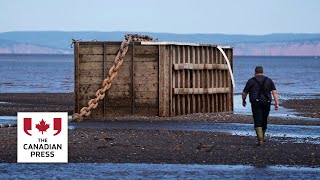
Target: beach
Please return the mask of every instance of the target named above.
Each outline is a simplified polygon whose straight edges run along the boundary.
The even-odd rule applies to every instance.
[[[138,116],[116,117],[109,117],[104,119],[94,120],[89,119],[83,123],[79,122],[70,124],[69,135],[69,162],[106,163],[145,163],[204,164],[255,165],[259,166],[276,165],[298,165],[312,167],[320,167],[320,143],[308,143],[308,138],[302,138],[302,142],[297,142],[293,136],[273,137],[271,133],[264,146],[259,147],[255,146],[256,140],[255,136],[237,135],[227,132],[220,132],[200,130],[200,131],[179,127],[189,123],[194,126],[205,123],[209,125],[221,124],[226,125],[230,124],[230,128],[236,125],[241,126],[252,124],[252,117],[248,115],[243,115],[228,113],[215,113],[205,114],[200,113],[174,117],[142,117]],[[73,113],[73,93],[9,93],[0,95],[0,115],[5,116],[15,116],[16,112],[41,111],[59,111]],[[16,162],[16,147],[17,143],[16,128],[0,128],[0,161],[9,163]],[[308,117],[319,117],[320,108],[318,104],[320,99],[316,95],[314,99],[294,100],[286,100],[281,103],[287,107],[294,110],[299,114]],[[320,120],[278,117],[269,117],[269,125],[280,126],[280,131],[282,125],[299,126],[303,135],[303,128],[320,126]],[[143,123],[147,126],[156,126],[169,122],[178,127],[169,129],[163,128],[135,128],[134,124]],[[102,127],[96,127],[85,124],[92,121],[101,121]],[[111,122],[112,128],[108,123],[103,126],[103,122]]]

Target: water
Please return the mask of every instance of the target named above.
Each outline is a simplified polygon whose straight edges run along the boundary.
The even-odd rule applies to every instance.
[[[175,130],[205,132],[222,132],[231,133],[232,135],[249,136],[255,136],[254,126],[253,124],[231,123],[216,123],[194,122],[184,122],[184,123],[172,121],[150,122],[115,121],[107,121],[105,122],[87,122],[75,123],[71,124],[72,127],[77,128],[99,128],[122,129],[129,129],[152,130]],[[291,125],[281,125],[269,124],[268,129],[266,135],[270,138],[279,141],[284,137],[288,138],[292,138],[289,142],[300,143],[305,143],[320,144],[320,126],[313,126]],[[282,141],[285,143],[288,141]]]
[[[74,77],[73,56],[71,55],[13,55],[10,54],[6,55],[0,55],[0,93],[28,93],[32,92],[39,93],[43,92],[54,93],[52,92],[60,93],[73,92],[73,81]]]
[[[235,93],[241,93],[246,83],[249,78],[253,77],[254,73],[254,68],[259,65],[264,66],[264,74],[273,80],[275,84],[278,91],[282,94],[287,95],[287,94],[291,95],[302,94],[300,95],[311,94],[320,94],[320,60],[313,57],[234,57],[234,72],[235,80],[236,84]]]
[[[13,164],[1,163],[0,168],[1,178],[6,179],[24,179],[28,178],[37,179],[215,179],[219,178],[228,179],[307,179],[319,179],[320,173],[320,168],[299,167],[293,166],[263,166],[259,167],[255,166],[231,165],[206,165],[184,164],[129,164],[92,163],[48,164]]]
[[[17,116],[0,116],[0,125],[5,124],[10,124],[8,125],[12,124],[16,124],[17,122]]]
[[[60,93],[73,92],[73,80],[74,74],[73,59],[73,55],[0,55],[0,93],[31,92],[37,92]],[[255,66],[260,65],[264,67],[265,75],[273,79],[279,92],[285,99],[289,93],[289,95],[293,95],[320,94],[320,60],[313,57],[250,57],[236,56],[234,59],[234,72],[236,87],[234,93],[241,93],[247,80],[253,76]]]
[[[176,130],[189,131],[218,132],[222,132],[231,133],[232,135],[249,136],[255,136],[255,132],[253,129],[253,124],[231,123],[216,123],[194,122],[184,122],[184,123],[172,121],[149,122],[139,121],[106,121],[104,122],[92,122],[70,123],[68,127],[69,129],[80,128],[98,128],[121,129],[128,129],[151,130]],[[292,125],[280,125],[268,124],[267,136],[272,138],[277,141],[283,137],[292,138],[290,142],[301,143],[307,143],[320,144],[320,126],[314,126]],[[15,124],[17,119],[16,116],[0,116],[0,123]],[[301,133],[303,130],[303,134]]]

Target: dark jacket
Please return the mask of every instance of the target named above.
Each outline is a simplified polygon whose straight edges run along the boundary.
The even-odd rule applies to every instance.
[[[276,90],[275,86],[272,80],[269,78],[265,76],[261,75],[262,76],[256,76],[248,80],[244,89],[243,92],[248,93],[249,93],[249,98],[251,103],[257,100],[258,99],[262,101],[271,101],[272,97],[271,96],[271,92],[272,90]],[[262,85],[263,85],[263,89],[264,90],[260,91],[260,85]],[[260,94],[260,99],[259,96],[259,92],[262,92]],[[260,84],[259,86],[258,81]],[[264,81],[264,85],[263,84]]]

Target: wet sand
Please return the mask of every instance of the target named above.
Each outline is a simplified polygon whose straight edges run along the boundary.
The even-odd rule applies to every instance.
[[[63,93],[11,93],[1,94],[0,92],[0,116],[16,116],[16,112],[67,112],[71,115],[73,112],[73,106],[74,98],[73,94]]]
[[[255,146],[256,139],[252,136],[238,136],[227,133],[187,131],[177,130],[152,130],[130,129],[86,128],[77,128],[69,130],[69,162],[100,162],[123,163],[146,163],[215,164],[243,164],[263,166],[266,165],[301,165],[314,167],[320,167],[320,144],[295,143],[284,137],[279,140],[269,139],[263,147],[259,147]],[[10,102],[8,103],[0,103],[0,115],[14,115],[18,111],[67,111],[71,114],[73,110],[72,104],[73,94],[0,94],[0,102]],[[188,121],[196,122],[225,123],[252,123],[252,117],[243,115],[235,115],[228,113],[220,113],[216,114],[196,114],[169,118],[153,117],[135,117],[137,116],[108,118],[105,120],[122,121],[149,121],[155,123],[158,121],[177,121],[181,123]],[[0,128],[0,162],[16,162],[16,128]],[[270,118],[268,123],[275,124],[320,125],[320,121],[294,119],[280,118]],[[319,111],[320,107],[315,105]]]
[[[73,104],[74,95],[71,93],[13,93],[1,94],[0,92],[0,116],[16,116],[16,112],[68,112],[70,116],[74,113]],[[123,120],[128,121],[182,121],[224,123],[253,123],[252,116],[248,115],[241,115],[229,113],[207,113],[205,114],[199,113],[197,114],[193,114],[174,117],[147,117],[135,116],[113,117],[109,117],[102,119],[95,119],[95,121],[99,121],[103,120],[110,121],[119,121]],[[320,113],[320,103],[320,99],[307,99],[303,100],[289,100],[282,103],[284,106],[294,110],[309,118],[308,109],[312,110],[314,116],[310,117],[318,117]],[[300,125],[320,125],[320,121],[306,120],[287,118],[269,117],[268,122],[271,124]],[[291,101],[295,101],[292,104]]]
[[[311,99],[305,100],[295,99],[291,99],[283,102],[282,105],[283,106],[289,109],[292,109],[299,113],[297,114],[300,115],[307,117],[316,118],[320,118],[320,98],[316,99]]]
[[[255,137],[249,136],[236,136],[226,133],[198,132],[182,131],[154,130],[140,130],[102,129],[78,128],[80,129],[69,130],[69,162],[87,162],[98,163],[102,162],[115,163],[152,163],[207,164],[242,164],[262,166],[267,165],[299,165],[315,167],[320,167],[320,144],[299,144],[286,142],[285,138],[281,141],[268,140],[264,146],[260,147],[255,146]],[[0,158],[1,162],[16,162],[16,128],[2,128],[0,131],[1,142],[0,143]]]

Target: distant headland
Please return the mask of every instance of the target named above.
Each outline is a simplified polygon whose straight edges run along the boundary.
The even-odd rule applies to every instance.
[[[99,32],[93,31],[81,32],[45,31],[18,31],[16,32],[6,32],[0,33],[0,54],[72,54],[73,50],[70,46],[72,38],[79,40],[119,41],[123,39],[123,35],[129,33],[136,33],[149,35],[162,41],[167,41],[190,42],[209,44],[228,45],[234,47],[234,55],[251,56],[320,56],[320,34],[294,34],[290,33],[286,34],[250,35],[238,35],[216,34],[184,34],[162,33],[138,32],[124,32],[120,31],[110,32]]]

